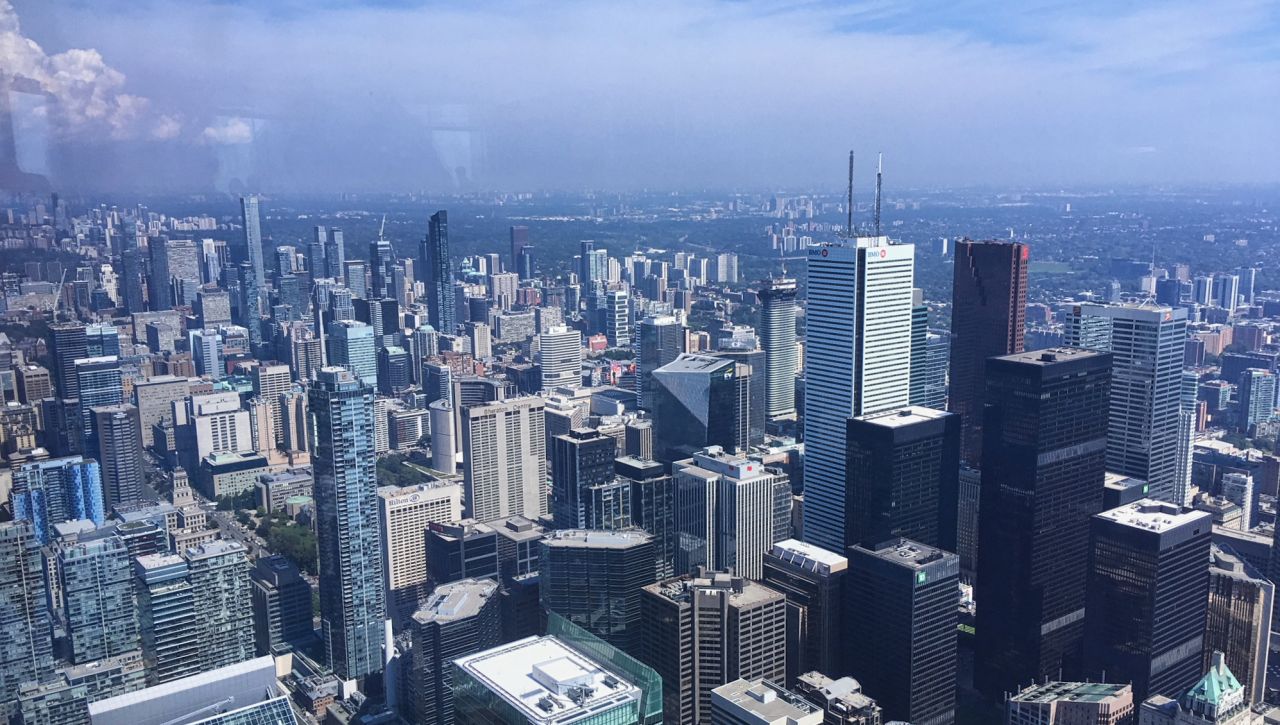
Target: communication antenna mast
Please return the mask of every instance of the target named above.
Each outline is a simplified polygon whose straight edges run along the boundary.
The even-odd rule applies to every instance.
[[[385,226],[386,216],[385,212],[382,216],[379,232],[379,236],[378,238],[380,241],[384,239],[384,234]]]
[[[843,234],[837,235],[842,238],[851,240],[854,236],[853,225],[853,189],[854,167],[854,151],[850,150],[849,154],[848,167],[847,199],[846,206],[847,216],[846,227]]]
[[[874,224],[875,236],[881,236],[881,207],[882,185],[882,167],[883,155],[881,151],[878,155],[875,196],[874,203]]]

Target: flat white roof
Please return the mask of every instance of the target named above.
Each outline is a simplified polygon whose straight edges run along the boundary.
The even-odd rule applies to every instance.
[[[521,713],[531,723],[548,724],[572,722],[639,701],[641,694],[639,688],[553,637],[544,636],[527,638],[455,660],[455,664]]]

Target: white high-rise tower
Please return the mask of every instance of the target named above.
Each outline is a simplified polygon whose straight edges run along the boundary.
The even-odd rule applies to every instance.
[[[804,404],[805,476],[804,540],[834,551],[845,550],[845,447],[847,419],[891,409],[909,404],[914,244],[892,244],[886,236],[851,238],[842,243],[813,247],[808,250]]]

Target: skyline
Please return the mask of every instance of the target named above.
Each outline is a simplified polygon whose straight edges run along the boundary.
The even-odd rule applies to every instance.
[[[504,2],[467,7],[392,1],[309,4],[286,0],[251,7],[239,2],[78,3],[67,0],[0,0],[0,60],[25,80],[9,83],[20,166],[67,190],[331,192],[508,188],[750,188],[841,184],[841,150],[862,149],[858,186],[869,193],[873,153],[884,151],[891,186],[1268,184],[1278,182],[1280,85],[1261,82],[1280,71],[1277,12],[1266,3],[1238,0],[1226,8],[1143,2],[1112,18],[1103,4],[1066,8],[1042,1],[989,18],[974,1],[937,12],[914,3],[667,3],[642,9]]]

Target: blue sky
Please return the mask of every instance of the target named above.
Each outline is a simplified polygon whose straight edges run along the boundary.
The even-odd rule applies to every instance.
[[[1218,2],[850,2],[659,0],[644,3],[506,2],[155,0],[10,0],[21,30],[49,59],[72,49],[95,49],[112,73],[109,92],[146,100],[121,105],[128,118],[74,124],[69,143],[92,147],[85,153],[63,153],[57,165],[126,162],[145,178],[196,185],[235,180],[263,188],[316,189],[667,187],[778,188],[839,184],[844,150],[885,151],[889,178],[903,186],[1266,183],[1280,180],[1280,16],[1273,2],[1226,0]],[[71,111],[90,91],[73,87],[63,105]]]

